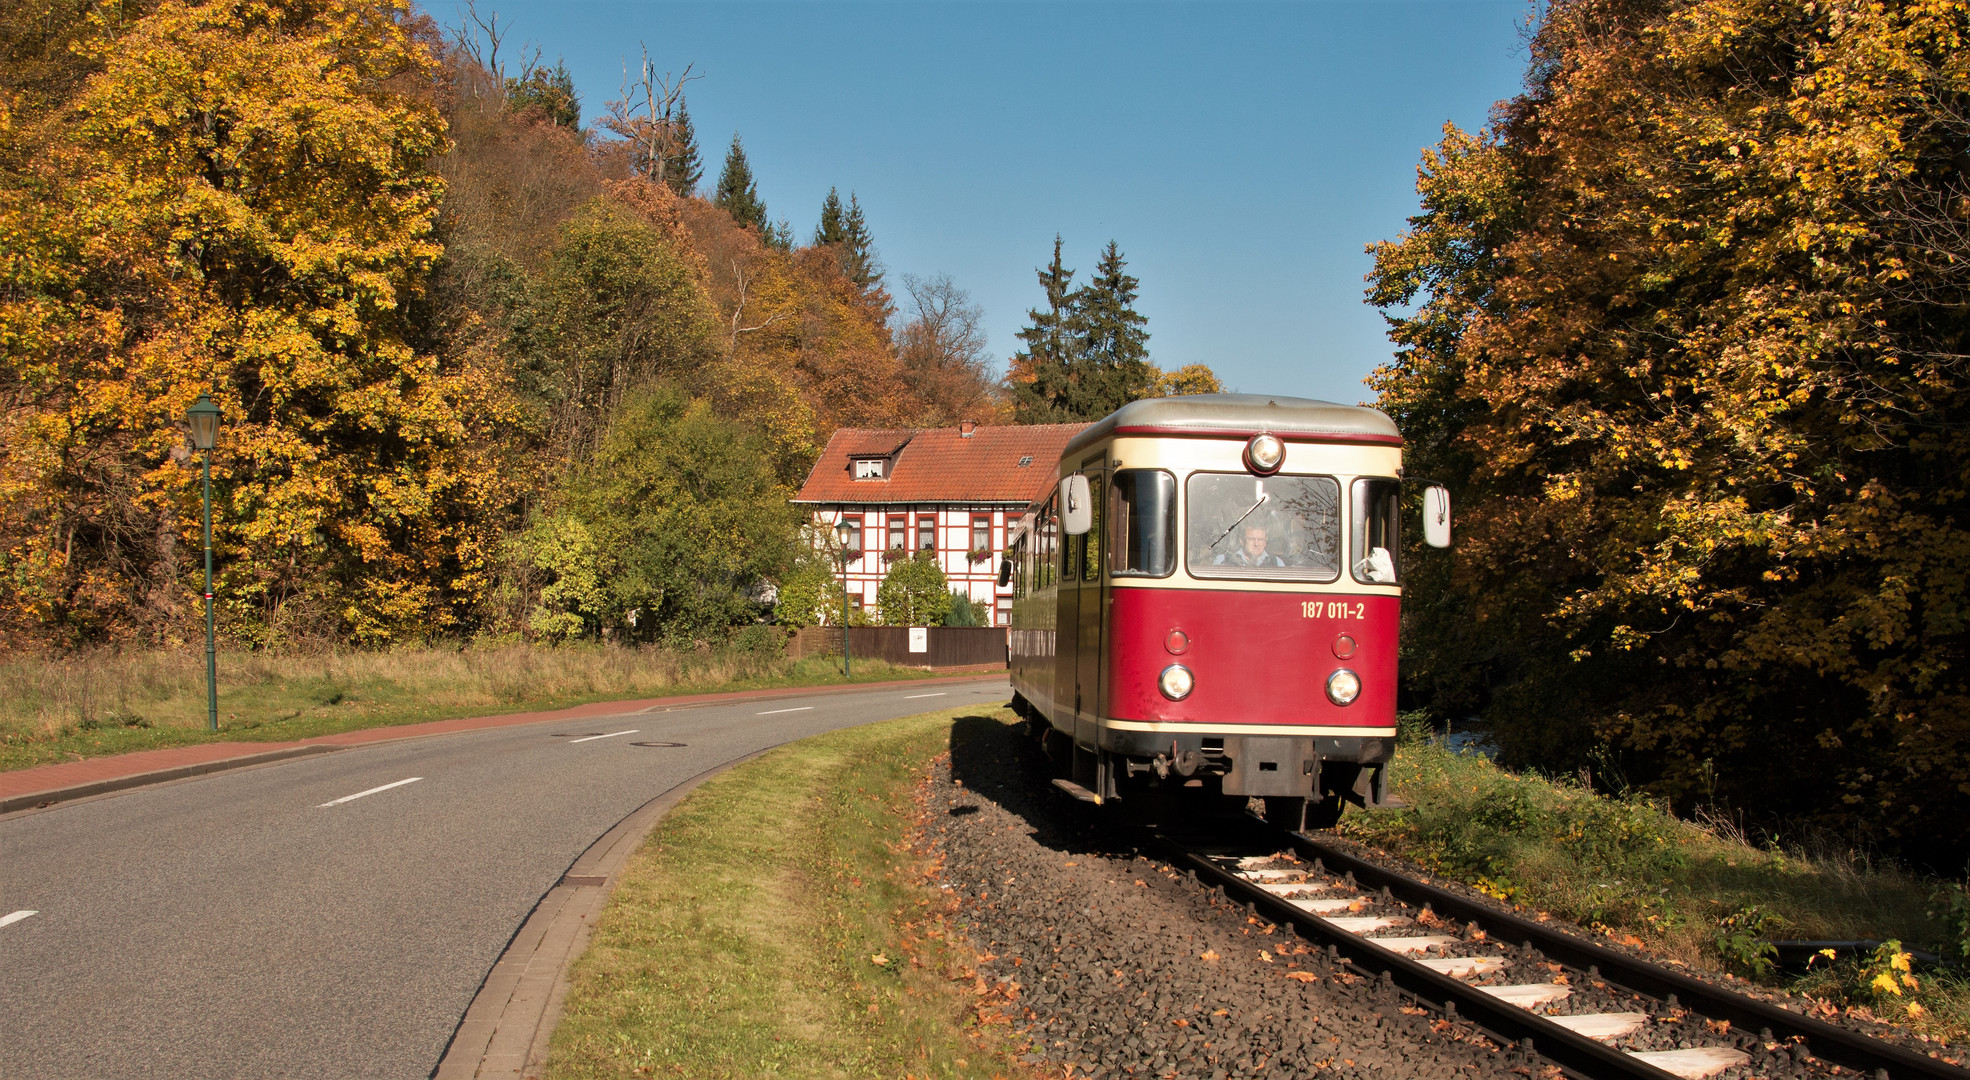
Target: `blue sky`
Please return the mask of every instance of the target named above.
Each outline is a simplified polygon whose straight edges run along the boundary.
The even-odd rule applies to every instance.
[[[695,65],[688,98],[711,184],[733,132],[741,134],[770,215],[788,219],[804,242],[830,185],[858,195],[894,287],[903,273],[948,274],[985,310],[991,350],[1003,369],[1027,310],[1042,298],[1034,274],[1061,235],[1067,264],[1085,279],[1104,243],[1117,240],[1142,286],[1138,307],[1149,319],[1151,358],[1166,368],[1206,362],[1234,389],[1355,401],[1369,397],[1360,380],[1390,354],[1380,314],[1362,302],[1367,243],[1396,236],[1415,207],[1414,166],[1447,120],[1472,129],[1522,81],[1527,0],[1242,3],[962,0],[861,3],[480,0],[480,13],[497,10],[511,51],[524,39],[569,66],[591,122],[646,44],[659,70]],[[449,26],[460,20],[449,0],[426,0],[430,13]]]

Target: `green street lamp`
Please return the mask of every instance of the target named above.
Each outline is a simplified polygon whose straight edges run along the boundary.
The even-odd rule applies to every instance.
[[[217,732],[215,621],[213,601],[211,527],[211,495],[210,468],[212,452],[215,448],[220,424],[221,412],[206,394],[202,395],[186,412],[186,421],[190,431],[193,450],[203,451],[203,527],[205,568],[204,593],[207,637],[208,713],[208,730]]]
[[[849,602],[847,572],[848,543],[853,529],[844,518],[836,527],[840,563],[842,568],[842,614],[844,679],[850,678],[849,623]]]

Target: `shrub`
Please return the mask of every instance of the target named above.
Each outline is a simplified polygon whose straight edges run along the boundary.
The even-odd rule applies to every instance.
[[[821,625],[839,621],[842,593],[833,565],[823,553],[818,551],[805,551],[797,558],[793,567],[783,575],[778,583],[775,610],[777,621],[783,625],[800,627]]]
[[[894,561],[879,588],[878,603],[883,624],[894,626],[921,626],[936,625],[944,620],[950,607],[952,594],[948,590],[946,577],[931,553],[923,553],[913,557]]]
[[[950,599],[950,606],[943,619],[943,625],[955,627],[971,627],[988,625],[984,605],[977,603],[962,593],[952,592],[947,594]]]

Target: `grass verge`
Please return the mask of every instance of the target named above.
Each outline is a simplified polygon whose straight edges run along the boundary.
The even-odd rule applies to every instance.
[[[218,741],[284,741],[353,730],[471,716],[559,708],[596,701],[705,692],[843,684],[838,658],[787,659],[775,650],[730,649],[706,652],[591,645],[548,647],[508,645],[490,648],[464,647],[280,654],[228,653],[219,656],[219,732],[208,732],[204,655],[193,651],[91,651],[56,657],[17,656],[0,660],[0,771],[127,752]],[[853,683],[928,676],[930,672],[857,659]]]
[[[709,781],[669,814],[627,865],[582,957],[577,961],[550,1055],[549,1080],[675,1076],[714,1078],[796,1077],[969,1078],[1022,1075],[990,1031],[972,1023],[971,955],[945,922],[956,910],[934,884],[934,868],[913,857],[910,833],[926,765],[947,748],[952,725],[962,709],[843,730],[797,742]]]
[[[1917,875],[1824,842],[1810,849],[1755,845],[1727,822],[1682,821],[1643,797],[1611,798],[1585,789],[1575,782],[1507,772],[1479,755],[1452,752],[1434,741],[1405,738],[1391,771],[1393,785],[1408,808],[1348,814],[1341,835],[1385,850],[1516,905],[1543,910],[1690,965],[1737,975],[1809,995],[1832,1007],[1910,1026],[1923,1034],[1959,1045],[1970,1036],[1970,981],[1961,967],[1911,971],[1904,947],[1961,957],[1967,944],[1963,886]],[[1776,969],[1766,940],[1880,940],[1893,943],[1874,955],[1792,976]]]

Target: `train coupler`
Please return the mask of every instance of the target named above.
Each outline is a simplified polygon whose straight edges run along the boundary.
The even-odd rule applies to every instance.
[[[1228,736],[1225,740],[1225,754],[1231,758],[1231,767],[1222,784],[1225,794],[1263,797],[1312,797],[1320,769],[1320,761],[1312,738],[1293,736]]]

